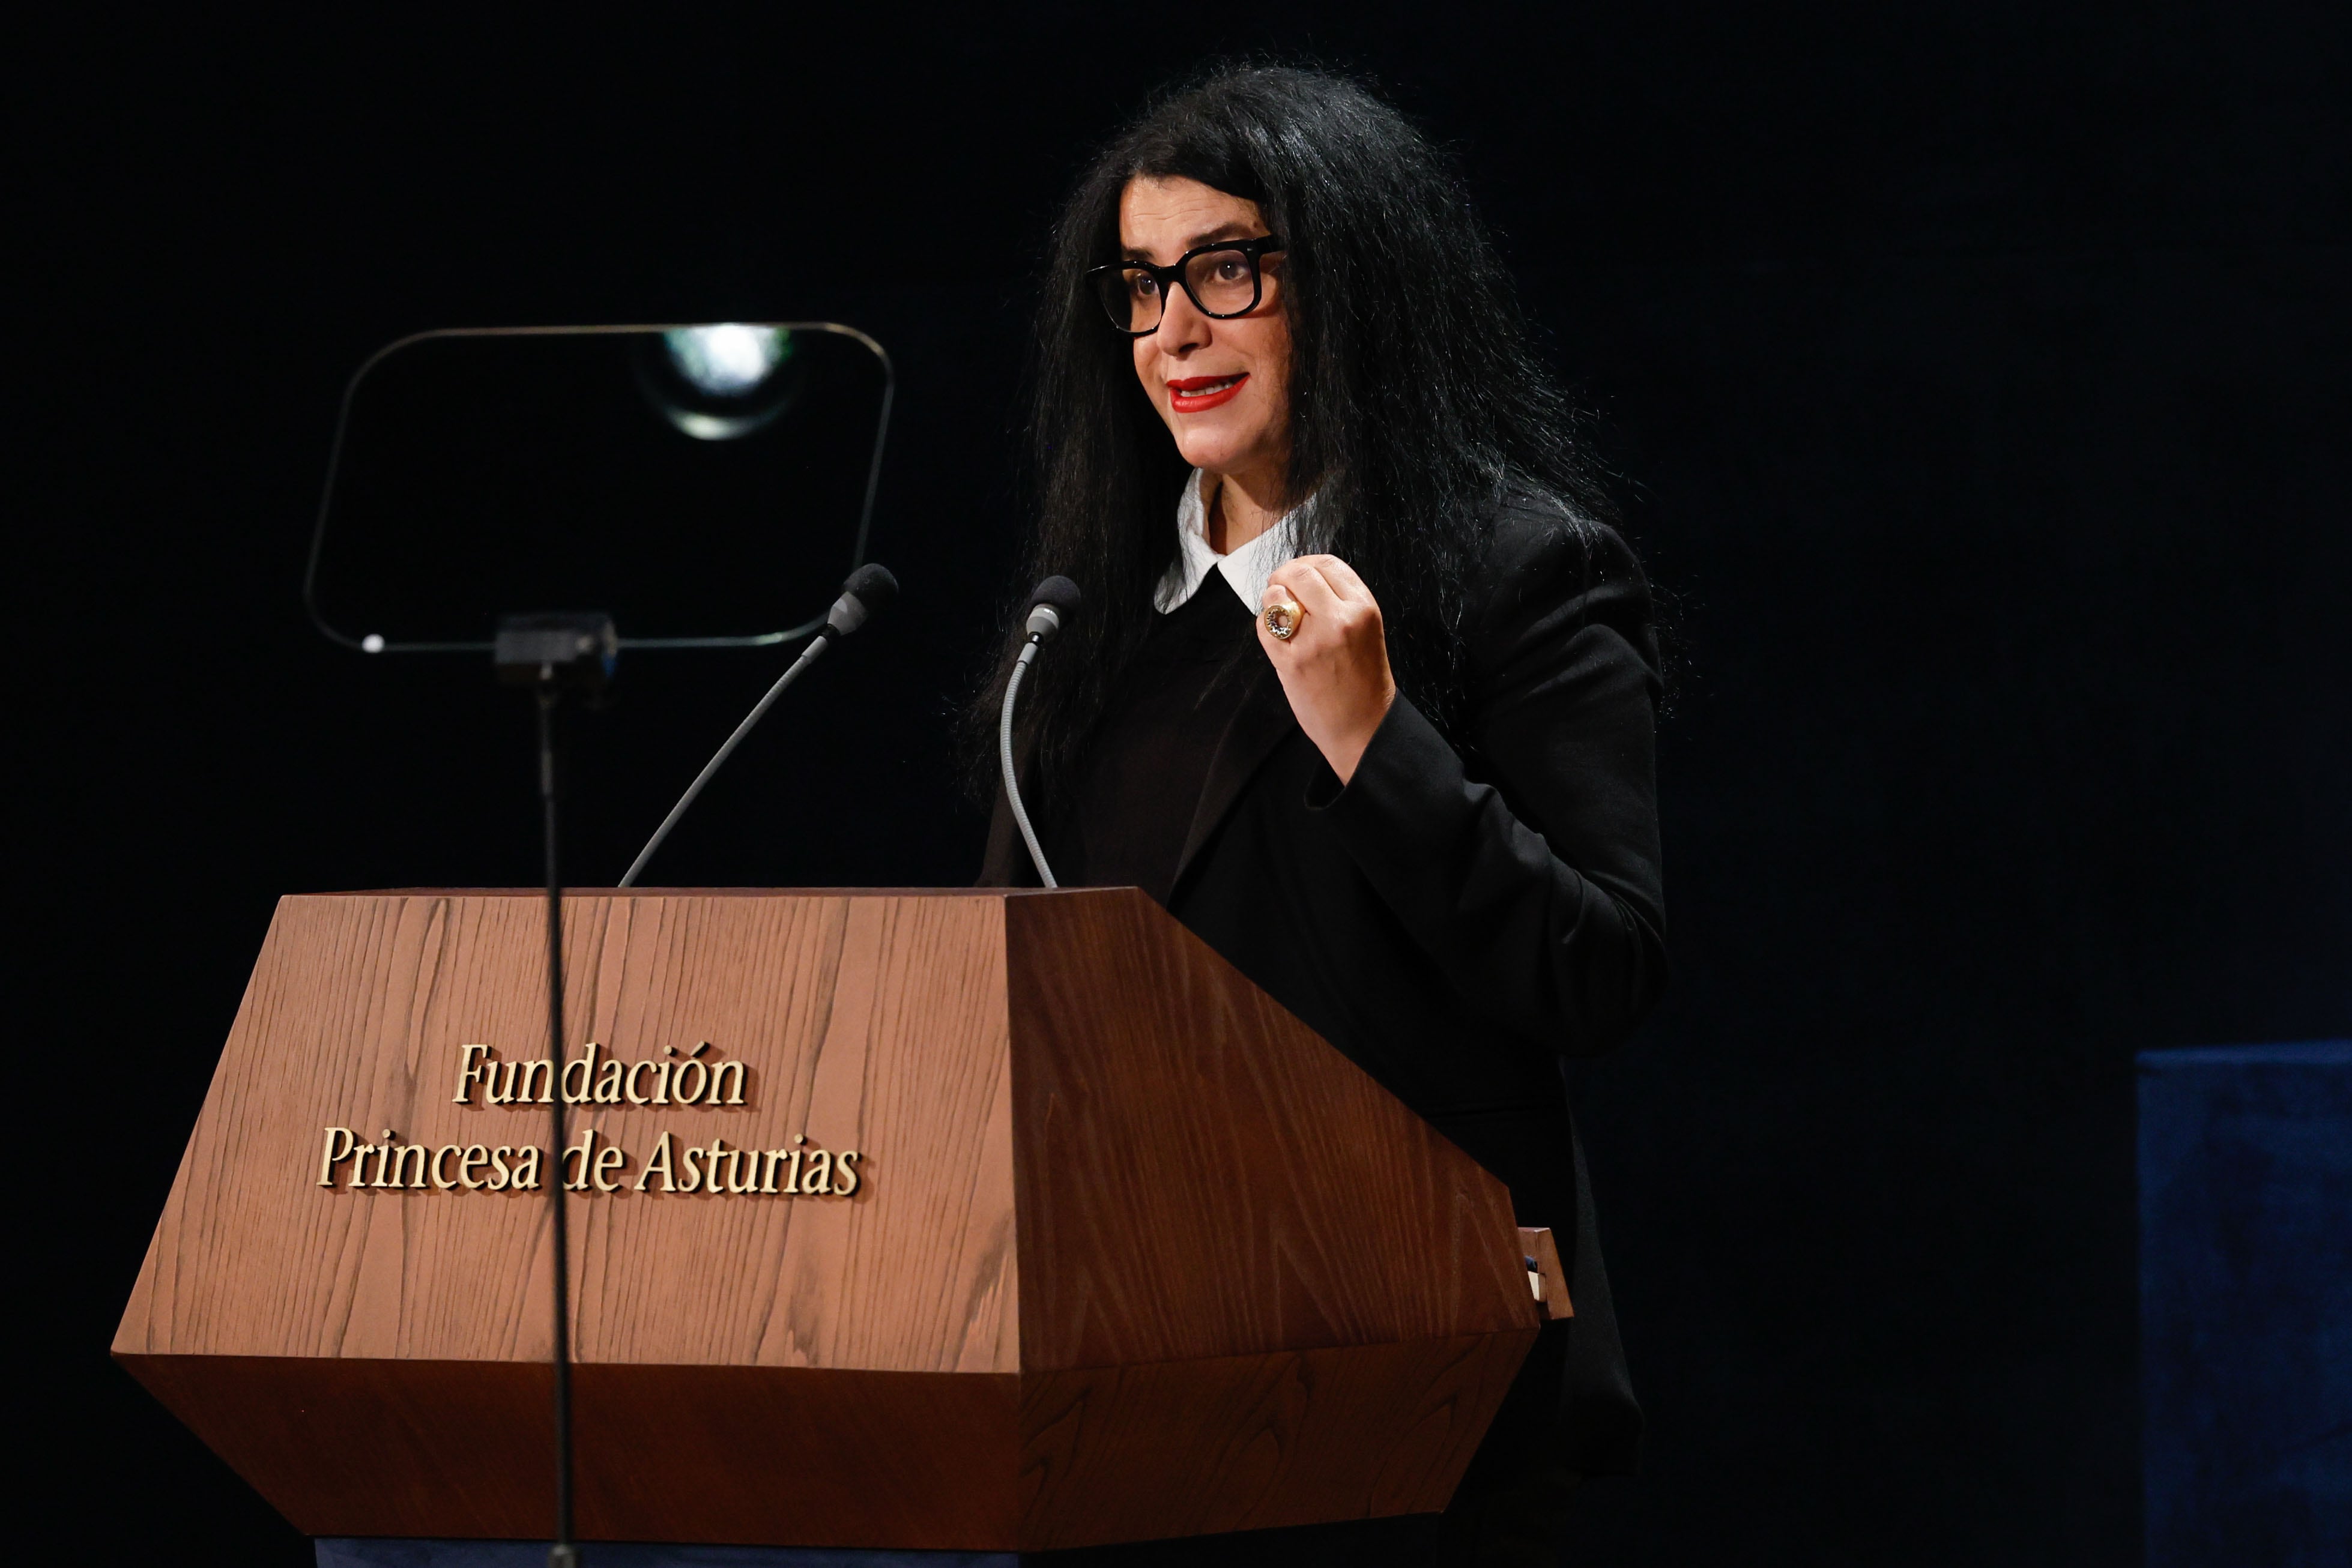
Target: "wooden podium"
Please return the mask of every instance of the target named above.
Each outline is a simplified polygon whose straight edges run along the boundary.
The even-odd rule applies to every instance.
[[[1539,1327],[1505,1187],[1137,892],[626,892],[569,896],[564,943],[572,1056],[553,1086],[544,1066],[544,899],[535,893],[429,891],[287,897],[278,909],[112,1348],[120,1361],[296,1525],[310,1534],[544,1538],[552,1528],[546,1093],[568,1095],[580,1530],[585,1539],[1029,1551],[1442,1509]]]

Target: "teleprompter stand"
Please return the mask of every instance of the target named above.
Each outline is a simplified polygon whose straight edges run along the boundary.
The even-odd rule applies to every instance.
[[[372,355],[346,386],[302,586],[315,627],[336,644],[365,654],[490,653],[501,680],[528,689],[536,704],[545,888],[534,1002],[543,1000],[543,1049],[530,1064],[551,1083],[562,1071],[567,1034],[556,721],[567,698],[599,702],[622,648],[757,650],[855,628],[874,603],[779,627],[774,612],[798,597],[831,519],[853,568],[896,584],[864,559],[894,390],[888,357],[872,338],[837,322],[739,322],[473,329],[414,334]],[[536,1142],[485,1148],[535,1162],[528,1182],[512,1171],[497,1186],[535,1223],[500,1239],[509,1263],[546,1282],[545,1343],[524,1333],[546,1363],[554,1422],[540,1477],[554,1472],[552,1516],[528,1533],[553,1539],[553,1568],[575,1563],[574,1219],[562,1196],[569,1168],[567,1100],[552,1092],[532,1103],[551,1137],[540,1172]],[[388,1104],[341,1129],[352,1173],[374,1159],[376,1186],[404,1180],[424,1153],[397,1135],[416,1118]],[[507,615],[483,642],[488,610],[575,596],[611,605],[659,634],[622,641],[606,613]],[[460,1157],[461,1176],[436,1189],[477,1191],[483,1184]],[[520,1070],[526,1039],[511,1037],[507,1066]],[[795,526],[780,533],[772,523],[780,507]],[[740,591],[713,592],[713,574]],[[584,1143],[576,1175],[590,1180]]]
[[[535,696],[544,875],[548,1074],[553,1079],[562,1073],[566,1037],[555,721],[557,706],[568,692],[601,698],[615,669],[619,639],[611,616],[597,612],[543,612],[503,618],[499,627],[492,657],[502,683],[530,687]],[[548,1176],[555,1508],[549,1568],[572,1568],[579,1559],[573,1537],[575,1514],[568,1210],[562,1197],[564,1152],[568,1146],[566,1101],[562,1093],[550,1093],[551,1171]]]

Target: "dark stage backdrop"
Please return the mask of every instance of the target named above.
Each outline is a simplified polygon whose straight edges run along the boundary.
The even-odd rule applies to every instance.
[[[838,315],[887,342],[903,378],[873,548],[907,584],[896,621],[826,662],[730,766],[667,852],[655,880],[760,884],[960,883],[973,873],[980,821],[950,784],[946,717],[994,634],[1017,516],[1009,427],[1041,231],[1078,157],[1154,81],[1217,50],[1269,49],[1360,67],[1461,152],[1566,375],[1585,391],[1633,534],[1679,602],[1684,663],[1663,746],[1675,990],[1638,1040],[1577,1076],[1627,1342],[1653,1427],[1643,1477],[1589,1488],[1575,1524],[1580,1563],[2128,1564],[2139,1556],[2131,1053],[2147,1046],[2352,1033],[2352,778],[2346,47],[2342,6],[1990,4],[1893,6],[1270,6],[1211,14],[1047,7],[988,21],[889,12],[862,36],[780,20],[606,34],[572,20],[494,35],[472,20],[121,22],[12,51],[28,193],[11,228],[44,265],[16,297],[10,538],[16,769],[16,1221],[36,1230],[17,1285],[24,1440],[47,1466],[18,1518],[62,1529],[65,1558],[302,1563],[307,1548],[103,1356],[275,898],[288,890],[530,883],[536,873],[527,709],[472,663],[370,663],[317,640],[298,609],[298,577],[341,382],[382,341],[436,325]],[[642,656],[624,667],[618,706],[572,726],[572,875],[606,883],[776,666],[761,656]]]

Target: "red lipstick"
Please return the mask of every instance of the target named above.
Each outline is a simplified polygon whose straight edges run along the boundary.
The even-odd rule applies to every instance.
[[[1184,413],[1205,411],[1229,402],[1237,395],[1248,378],[1248,371],[1226,376],[1171,379],[1165,383],[1171,394],[1171,406],[1175,413]]]

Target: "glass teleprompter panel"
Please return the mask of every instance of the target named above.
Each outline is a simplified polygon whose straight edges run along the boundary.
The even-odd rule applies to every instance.
[[[371,652],[488,650],[500,616],[556,609],[610,612],[625,646],[758,644],[798,634],[824,615],[845,571],[862,560],[893,385],[887,355],[862,332],[831,323],[729,323],[667,326],[459,330],[423,334],[389,346],[363,366],[347,392],[305,589],[313,618],[332,640]]]

